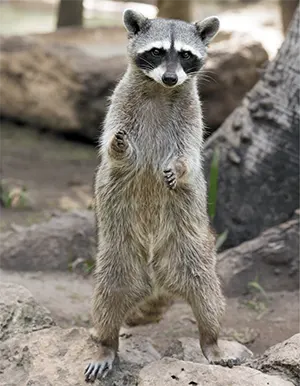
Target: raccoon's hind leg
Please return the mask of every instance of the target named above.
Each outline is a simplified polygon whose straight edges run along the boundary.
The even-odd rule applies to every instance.
[[[98,253],[95,274],[95,285],[92,306],[92,312],[94,327],[91,334],[93,339],[99,344],[99,354],[97,359],[89,364],[85,370],[85,378],[86,382],[93,382],[98,378],[105,377],[107,373],[111,370],[116,359],[119,343],[119,332],[125,317],[128,312],[146,297],[151,294],[151,288],[150,279],[139,261],[133,255],[129,255],[129,251],[133,252],[130,248],[126,248],[123,242],[122,247],[115,248],[114,246],[110,246],[105,253]]]
[[[159,285],[175,295],[183,297],[190,305],[193,311],[198,326],[201,349],[204,355],[210,363],[231,367],[240,363],[238,358],[228,356],[227,354],[222,352],[218,345],[218,338],[220,327],[220,323],[225,307],[225,303],[224,298],[221,292],[220,283],[216,273],[215,266],[216,257],[215,255],[214,238],[208,229],[204,227],[196,232],[191,233],[189,229],[177,229],[177,232],[165,240],[165,245],[159,247],[154,253],[153,268]],[[190,222],[188,226],[193,226]]]

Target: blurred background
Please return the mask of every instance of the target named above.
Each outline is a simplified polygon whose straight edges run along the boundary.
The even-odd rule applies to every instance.
[[[282,38],[281,26],[283,22],[283,30],[287,28],[297,2],[293,0],[182,0],[148,0],[144,2],[132,1],[98,0],[41,0],[37,1],[21,0],[0,0],[1,22],[0,31],[1,35],[19,34],[52,33],[60,28],[73,26],[87,28],[111,27],[110,33],[113,33],[115,27],[115,35],[120,34],[119,43],[123,43],[122,34],[119,29],[122,25],[122,13],[125,8],[133,8],[143,13],[149,18],[158,17],[178,18],[189,21],[194,21],[217,13],[221,17],[223,33],[231,31],[244,31],[266,40],[265,44],[269,44],[271,50],[276,50]],[[73,40],[85,39],[86,44],[94,40],[91,34],[82,33],[82,37],[76,36]],[[65,36],[62,40],[69,40],[70,36]]]
[[[158,16],[194,21],[216,14],[221,20],[221,30],[209,48],[208,59],[199,81],[199,92],[202,100],[206,127],[206,140],[220,128],[259,80],[283,43],[299,0],[147,0],[143,2],[106,0],[0,0],[0,97],[1,137],[0,230],[4,247],[1,256],[1,273],[4,280],[24,285],[31,290],[35,297],[50,309],[56,320],[63,327],[89,325],[89,301],[92,289],[92,283],[89,275],[93,267],[94,243],[92,204],[92,182],[97,160],[97,143],[110,94],[126,68],[126,52],[127,36],[122,24],[122,13],[125,8],[134,8],[150,18]],[[298,309],[297,269],[286,265],[279,267],[275,265],[260,272],[263,278],[256,278],[256,269],[241,277],[235,294],[229,300],[223,335],[237,339],[258,353],[299,331]],[[197,329],[190,310],[184,305],[178,303],[161,325],[155,325],[151,331],[161,345],[172,336],[163,335],[170,322],[176,320],[176,329],[184,336],[197,336]],[[230,164],[238,165],[241,159],[235,153],[229,152]],[[238,246],[230,232],[225,248]],[[245,242],[260,233],[259,224],[254,233],[243,235]],[[283,218],[271,225],[275,225],[290,218],[293,207]],[[250,134],[244,133],[243,143],[251,143]],[[295,204],[295,193],[292,201],[289,187],[286,200]],[[138,330],[146,336],[150,331],[146,328]],[[80,211],[80,217],[72,217],[73,211]],[[256,150],[254,156],[259,158],[260,152]],[[269,139],[261,142],[267,147]],[[246,291],[240,289],[244,284]]]

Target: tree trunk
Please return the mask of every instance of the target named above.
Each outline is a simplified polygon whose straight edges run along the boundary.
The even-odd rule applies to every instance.
[[[3,192],[2,183],[2,178],[1,163],[1,158],[0,161],[0,206],[3,204],[2,199]]]
[[[83,24],[83,0],[60,0],[59,8],[58,9],[57,28],[71,26],[82,26]]]
[[[223,290],[226,296],[231,297],[239,296],[249,290],[248,284],[252,281],[257,281],[264,290],[273,292],[282,291],[293,291],[299,289],[299,224],[300,212],[298,209],[292,219],[279,225],[268,229],[252,240],[245,242],[234,248],[229,249],[218,255],[217,270],[221,279]]]
[[[219,233],[228,229],[229,233],[225,246],[230,247],[255,237],[265,229],[288,220],[299,205],[299,133],[300,115],[299,106],[300,84],[299,80],[300,68],[299,54],[300,50],[300,34],[299,21],[300,11],[298,7],[289,32],[275,60],[269,64],[262,78],[244,99],[240,107],[235,110],[222,125],[207,141],[205,147],[205,153],[207,177],[214,149],[219,146],[220,154],[217,211],[214,221],[214,226]]]
[[[299,3],[299,0],[280,0],[281,17],[282,23],[283,32],[286,33],[289,27],[291,21],[293,17],[295,11]]]
[[[190,22],[191,18],[191,0],[157,0],[157,6],[159,10],[158,14],[158,18],[159,17],[163,18],[178,19]]]

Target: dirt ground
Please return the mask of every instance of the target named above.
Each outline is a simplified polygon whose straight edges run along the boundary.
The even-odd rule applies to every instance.
[[[254,308],[249,301],[248,297],[242,295],[238,298],[227,299],[227,308],[222,327],[221,338],[235,339],[244,344],[256,354],[262,353],[269,347],[288,338],[299,331],[299,294],[295,292],[283,292],[267,293],[267,301],[262,309]],[[69,273],[45,273],[39,272],[31,273],[9,272],[0,271],[1,280],[23,285],[30,290],[36,299],[50,310],[56,322],[61,326],[66,328],[72,326],[90,326],[90,300],[92,291],[93,281],[91,277],[85,278]],[[141,335],[152,339],[159,352],[164,352],[173,339],[184,337],[197,337],[197,327],[190,307],[182,301],[177,301],[165,314],[163,319],[157,324],[133,327],[124,327],[122,332]],[[260,308],[262,303],[257,302]]]
[[[97,163],[97,149],[91,145],[67,140],[60,136],[31,129],[24,126],[19,126],[2,121],[1,128],[1,179],[10,190],[16,187],[26,187],[26,198],[24,204],[15,208],[1,208],[0,230],[3,231],[15,225],[29,225],[48,218],[57,210],[69,210],[89,207],[92,197],[92,185],[94,170]]]
[[[92,195],[92,185],[93,175],[96,164],[96,147],[68,140],[50,133],[40,132],[24,127],[3,122],[1,126],[1,179],[12,189],[17,186],[26,186],[26,198],[23,207],[11,207],[1,208],[0,230],[4,231],[19,225],[29,225],[49,218],[53,212],[60,210],[69,210],[89,207]],[[262,353],[266,348],[291,336],[299,331],[299,292],[275,292],[267,294],[267,298],[257,295],[241,294],[241,297],[228,299],[227,310],[223,325],[222,336],[238,339],[256,353]],[[73,325],[88,326],[90,320],[89,315],[90,299],[92,291],[92,277],[85,278],[71,273],[37,273],[7,272],[1,271],[0,280],[14,282],[25,286],[31,291],[36,299],[49,308],[58,324],[64,327]],[[197,328],[190,308],[182,302],[177,302],[165,315],[162,321],[157,324],[125,329],[133,334],[137,333],[152,337],[157,348],[162,352],[174,337],[197,337]]]

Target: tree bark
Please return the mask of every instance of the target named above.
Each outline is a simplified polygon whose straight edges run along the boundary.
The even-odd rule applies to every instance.
[[[2,199],[3,192],[2,183],[2,178],[1,163],[1,157],[0,160],[0,206],[3,204]]]
[[[300,68],[300,38],[299,17],[300,11],[298,7],[289,32],[275,60],[269,64],[262,78],[244,99],[240,107],[235,110],[224,123],[208,140],[205,146],[206,169],[208,177],[213,151],[218,146],[220,152],[217,211],[214,221],[215,229],[220,233],[227,229],[229,234],[224,247],[231,247],[255,237],[265,229],[288,220],[299,205],[299,133],[300,115],[299,106],[300,84],[299,80]]]
[[[293,219],[274,227],[268,229],[252,240],[243,243],[235,248],[229,249],[218,255],[217,270],[222,282],[222,287],[226,296],[231,297],[239,296],[249,290],[248,283],[256,280],[265,291],[291,291],[299,289],[299,219],[300,211],[297,209]]]
[[[191,18],[191,0],[157,0],[157,6],[159,10],[158,15],[158,17],[163,18],[178,19],[190,22]]]
[[[83,0],[60,0],[59,8],[58,9],[57,28],[71,26],[82,26],[83,24]]]
[[[281,13],[282,27],[284,33],[286,33],[288,29],[296,9],[299,4],[299,0],[280,0],[279,4],[280,4]]]

